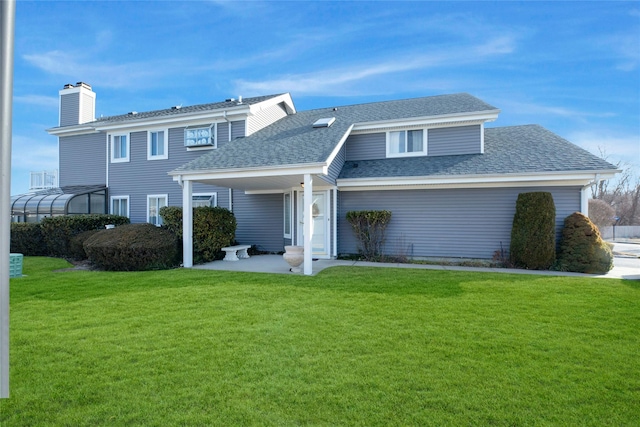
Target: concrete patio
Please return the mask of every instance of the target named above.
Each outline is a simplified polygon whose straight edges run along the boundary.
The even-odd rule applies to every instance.
[[[542,275],[605,278],[619,278],[631,280],[640,280],[640,258],[621,254],[617,254],[614,258],[614,268],[606,274],[598,275],[553,271],[476,267],[466,267],[450,265],[395,263],[382,263],[347,260],[328,260],[320,259],[313,262],[313,276],[326,268],[337,266],[354,266],[408,268],[431,270],[463,271]],[[259,255],[237,261],[216,261],[204,264],[193,266],[194,269],[246,272],[270,273],[296,275],[302,275],[302,273],[292,273],[289,266],[280,255]],[[630,246],[631,250],[636,247],[640,250],[640,245]],[[625,252],[629,253],[629,246],[624,246]],[[618,245],[613,250],[617,253]]]

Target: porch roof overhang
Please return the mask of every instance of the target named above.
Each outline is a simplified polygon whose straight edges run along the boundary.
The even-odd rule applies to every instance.
[[[180,172],[174,171],[169,173],[180,185],[184,181],[190,181],[236,189],[251,193],[259,193],[282,192],[289,188],[300,187],[306,174],[327,178],[328,166],[325,162],[312,164],[292,165],[277,167],[260,167],[245,169],[227,169],[207,171],[186,171]]]

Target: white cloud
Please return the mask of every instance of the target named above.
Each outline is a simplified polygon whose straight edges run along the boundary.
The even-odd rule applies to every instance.
[[[26,193],[29,188],[30,176],[30,172],[58,170],[58,148],[55,141],[47,138],[39,139],[17,135],[13,135],[12,148],[11,194],[14,195]]]
[[[412,52],[400,53],[389,59],[378,59],[371,62],[301,74],[290,74],[269,80],[253,81],[239,79],[235,81],[236,92],[245,94],[292,92],[298,94],[314,94],[323,95],[330,94],[353,95],[356,90],[355,84],[378,77],[388,76],[404,72],[420,70],[425,71],[432,68],[463,65],[482,62],[488,58],[510,53],[515,50],[514,39],[507,36],[502,36],[483,43],[454,50],[428,51]],[[412,60],[397,61],[400,56],[404,58],[415,58]],[[378,90],[375,86],[371,90]]]
[[[58,109],[58,97],[53,97],[38,95],[24,95],[22,96],[14,96],[14,102],[20,103],[40,106]]]
[[[152,63],[144,63],[140,62],[117,64],[101,64],[91,58],[83,58],[82,54],[70,52],[64,52],[55,50],[44,53],[30,54],[23,55],[23,59],[32,65],[48,73],[63,76],[74,81],[98,81],[100,86],[118,88],[136,85],[140,86],[147,85],[153,78],[158,76],[162,71],[155,72],[151,70],[165,70],[171,68],[165,59],[162,67],[156,66]]]
[[[521,115],[544,115],[561,117],[565,118],[569,118],[586,122],[587,118],[607,118],[616,117],[615,113],[603,111],[601,112],[594,112],[582,111],[561,106],[555,106],[532,103],[514,101],[508,98],[502,100],[499,104],[503,106],[503,109]]]

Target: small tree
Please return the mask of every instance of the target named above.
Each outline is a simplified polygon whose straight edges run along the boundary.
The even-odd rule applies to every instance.
[[[608,272],[613,266],[613,257],[611,249],[607,243],[603,241],[597,227],[582,213],[577,212],[565,218],[558,259],[558,266],[559,270],[584,273],[601,274]]]
[[[382,255],[382,247],[384,243],[386,230],[391,218],[392,212],[383,210],[381,211],[349,211],[346,215],[346,219],[351,225],[358,241],[358,250],[366,260],[374,260],[379,259]]]
[[[600,199],[589,199],[588,205],[589,217],[594,224],[600,228],[612,225],[614,221],[615,211],[609,204],[604,201]]]
[[[517,267],[542,270],[548,269],[554,264],[556,255],[555,206],[551,193],[544,192],[519,193],[516,204],[516,211],[514,216],[511,236],[510,253],[511,263]]]

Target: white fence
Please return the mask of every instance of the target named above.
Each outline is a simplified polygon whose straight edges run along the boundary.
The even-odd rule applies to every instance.
[[[615,238],[640,238],[640,226],[615,226]],[[613,239],[614,231],[614,226],[608,226],[606,227],[601,227],[600,232],[604,240],[609,240]]]

